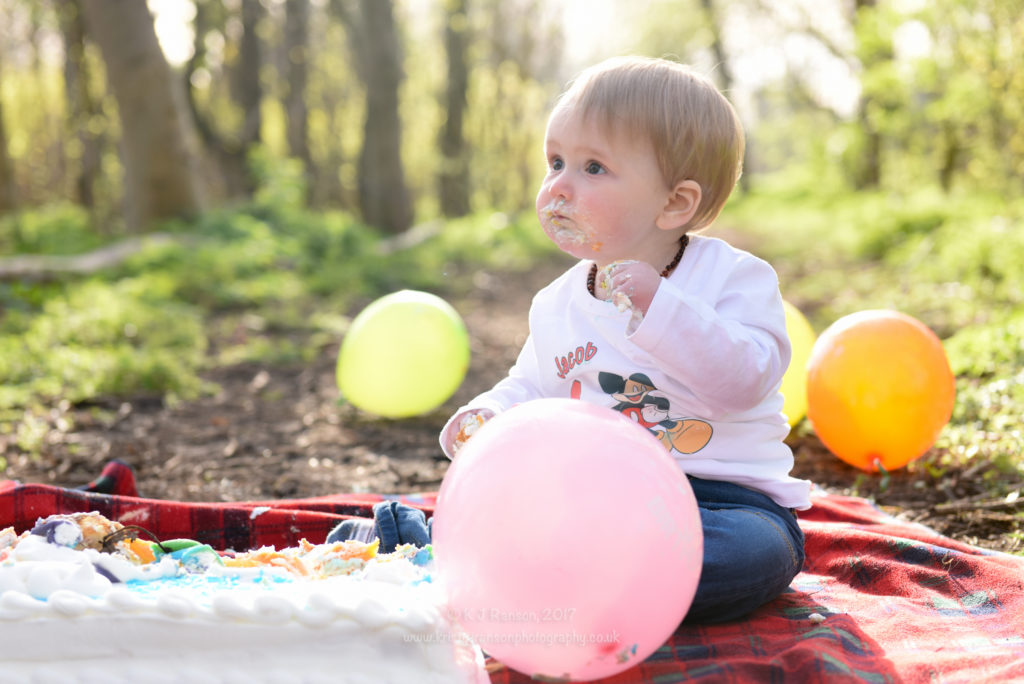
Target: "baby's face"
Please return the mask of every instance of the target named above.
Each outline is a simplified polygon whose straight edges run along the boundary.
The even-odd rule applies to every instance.
[[[593,119],[580,117],[572,108],[557,108],[549,120],[545,143],[548,170],[537,196],[536,205],[539,220],[546,234],[563,251],[579,258],[591,258],[601,266],[616,260],[633,259],[660,263],[663,259],[663,237],[655,223],[670,194],[659,168],[651,144],[640,136],[610,135]]]

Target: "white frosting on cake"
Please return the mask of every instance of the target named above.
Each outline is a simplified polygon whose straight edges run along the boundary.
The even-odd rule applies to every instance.
[[[304,577],[282,566],[224,567],[215,561],[200,571],[188,572],[179,561],[169,556],[141,566],[119,556],[90,549],[77,550],[29,533],[0,546],[0,682],[368,682],[488,682],[481,651],[457,633],[447,616],[442,589],[429,572],[406,556],[377,556],[365,561],[320,564],[316,577]],[[306,546],[302,552],[312,557],[320,547]]]

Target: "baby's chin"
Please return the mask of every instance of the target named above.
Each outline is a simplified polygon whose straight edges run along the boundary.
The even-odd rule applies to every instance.
[[[549,238],[561,251],[578,258],[592,258],[601,251],[601,243],[592,241],[587,233],[573,226],[544,223],[544,232]]]

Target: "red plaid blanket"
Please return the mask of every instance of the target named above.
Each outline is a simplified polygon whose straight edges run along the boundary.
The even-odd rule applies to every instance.
[[[939,535],[923,527],[893,519],[862,499],[822,495],[814,498],[814,507],[800,516],[806,537],[807,563],[789,591],[744,620],[722,625],[680,627],[659,650],[638,666],[605,681],[609,683],[646,682],[801,682],[962,682],[967,683],[1024,681],[1024,558],[987,552]],[[191,538],[218,548],[241,550],[265,545],[288,546],[303,538],[318,544],[341,518],[371,515],[372,504],[390,496],[349,494],[306,499],[232,503],[188,503],[92,493],[43,485],[0,481],[0,527],[31,528],[38,517],[57,513],[97,511],[109,518],[145,527],[162,539]],[[533,680],[505,668],[492,674],[493,684],[524,684]],[[394,497],[432,513],[435,495]]]

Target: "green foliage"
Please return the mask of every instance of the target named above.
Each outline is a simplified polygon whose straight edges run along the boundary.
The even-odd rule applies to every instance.
[[[302,206],[301,176],[293,163],[277,164],[268,157],[257,158],[254,167],[262,185],[251,203],[238,209],[211,211],[190,224],[168,224],[163,228],[180,239],[144,249],[119,266],[89,278],[35,285],[16,283],[0,287],[0,409],[17,409],[60,401],[83,402],[102,396],[165,395],[190,398],[205,389],[198,373],[212,364],[241,362],[308,362],[322,344],[336,343],[347,324],[346,313],[375,297],[402,288],[424,289],[444,294],[466,287],[472,273],[481,268],[526,269],[537,255],[554,250],[531,217],[517,220],[497,212],[426,225],[403,237],[387,239],[341,212],[311,212]],[[101,245],[76,212],[48,211],[23,213],[22,224],[33,226],[34,245],[60,246],[55,237],[70,226],[84,235],[70,244]],[[22,420],[25,444],[31,444],[32,425]]]
[[[305,203],[307,188],[305,176],[301,161],[294,159],[283,159],[273,156],[266,147],[257,146],[250,151],[248,159],[250,170],[257,187],[252,203],[256,207],[279,211],[300,209]]]
[[[101,244],[102,238],[95,230],[86,211],[77,205],[62,203],[33,210],[22,211],[0,216],[0,254],[73,254],[90,250]]]
[[[1021,428],[1020,418],[1024,402],[1024,312],[1019,308],[1015,312],[998,316],[998,320],[987,324],[963,328],[945,342],[953,370],[957,377],[957,399],[952,420],[939,444],[949,452],[945,460],[971,461],[992,464],[997,471],[1024,476],[1024,432]]]
[[[507,211],[521,211],[530,209],[545,168],[543,153],[543,139],[547,116],[556,89],[526,77],[521,68],[512,61],[505,61],[494,67],[475,69],[471,72],[470,108],[467,114],[466,136],[473,153],[470,162],[474,190],[472,206],[494,208]]]
[[[946,341],[945,346],[950,358],[953,371],[958,377],[967,377],[982,380],[1011,377],[1024,367],[1024,311],[1018,311],[1007,317],[1001,315],[1000,320],[984,325],[973,326],[960,330]]]
[[[944,337],[965,326],[989,321],[994,313],[1023,305],[1018,264],[1024,256],[1024,204],[978,193],[947,197],[932,187],[901,194],[880,191],[851,193],[834,184],[810,184],[802,173],[790,173],[760,180],[753,192],[730,202],[719,224],[741,226],[763,255],[779,269],[784,295],[809,307],[821,325],[853,311],[870,307],[897,308],[926,320]]]
[[[958,186],[1012,197],[1020,194],[1024,165],[1024,82],[1015,48],[1024,25],[1024,12],[1019,2],[992,2],[988,0],[938,0],[905,10],[895,3],[875,3],[860,8],[855,21],[858,58],[863,68],[860,76],[864,114],[848,128],[854,134],[847,162],[856,162],[864,136],[876,134],[882,138],[883,187],[896,188],[919,184],[923,178],[948,188]]]

